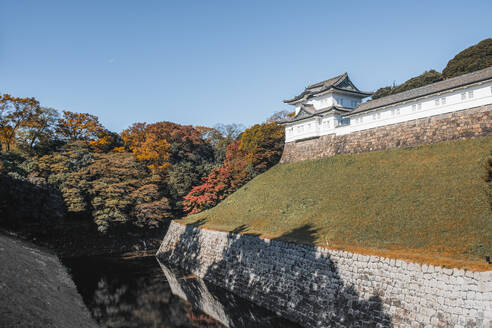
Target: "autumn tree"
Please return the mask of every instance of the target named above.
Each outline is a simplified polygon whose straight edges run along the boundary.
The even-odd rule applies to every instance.
[[[248,164],[245,153],[239,150],[240,141],[238,140],[230,144],[227,148],[225,159],[221,167],[212,170],[208,176],[202,178],[203,183],[192,188],[190,192],[185,196],[183,201],[184,211],[190,214],[194,214],[209,208],[213,207],[244,184],[250,179],[250,174],[248,171]]]
[[[277,111],[272,114],[267,120],[266,122],[268,123],[272,123],[273,122],[278,123],[295,115],[295,111],[281,110],[282,111]]]
[[[203,127],[199,126],[195,127],[202,135],[202,139],[212,146],[214,153],[215,164],[220,166],[223,161],[224,161],[227,148],[230,144],[236,140],[245,129],[243,125],[239,124],[216,124],[213,128],[207,127]]]
[[[256,125],[246,130],[241,134],[241,138],[230,144],[227,148],[225,159],[221,167],[215,169],[206,177],[202,179],[203,183],[200,185],[192,188],[190,192],[184,197],[184,210],[191,214],[197,213],[205,209],[211,208],[250,180],[256,175],[265,171],[279,161],[282,153],[284,141],[284,128],[274,122],[270,122]]]
[[[144,163],[154,172],[162,176],[168,186],[171,197],[174,203],[173,207],[177,210],[180,206],[181,198],[189,192],[192,187],[201,183],[201,177],[206,176],[212,168],[214,158],[212,146],[202,139],[203,130],[196,129],[191,126],[185,126],[169,122],[160,122],[152,124],[136,123],[121,133],[125,146],[132,151],[138,160]]]
[[[252,171],[253,176],[254,176],[265,171],[279,161],[281,157],[284,144],[284,135],[285,131],[284,127],[274,122],[257,124],[246,130],[242,135],[239,150],[243,151]]]
[[[165,137],[165,133],[158,127],[153,124],[149,125],[145,123],[135,123],[127,129],[123,131],[121,135],[124,143],[134,154],[137,160],[141,161],[147,164],[148,167],[154,171],[164,172],[170,165],[170,151],[169,153],[170,144]]]
[[[97,116],[91,114],[85,113],[77,113],[69,111],[63,111],[63,117],[59,121],[57,127],[57,132],[62,137],[68,141],[87,140],[94,140],[98,138],[104,130],[104,127],[100,124]]]
[[[99,121],[98,117],[94,115],[86,113],[78,113],[67,111],[63,111],[63,117],[58,122],[56,129],[56,131],[60,137],[68,142],[79,141],[86,141],[92,146],[95,151],[100,152],[107,151],[119,145],[119,138],[116,134],[112,133],[106,129],[104,127]]]
[[[33,117],[31,122],[22,126],[18,132],[17,143],[20,149],[29,154],[41,153],[46,152],[49,148],[53,148],[57,143],[56,128],[60,114],[53,108],[40,107]]]
[[[23,127],[28,127],[36,124],[36,116],[39,115],[40,109],[39,102],[34,98],[22,98],[14,97],[5,93],[4,95],[0,96],[0,139],[1,149],[5,151],[10,151],[15,142],[18,131]]]
[[[131,153],[125,152],[120,153],[116,152],[101,153],[95,152],[89,144],[83,140],[68,143],[58,152],[37,158],[28,167],[29,175],[37,177],[56,187],[62,195],[67,211],[67,217],[92,220],[100,232],[104,233],[112,231],[136,227],[141,228],[153,228],[158,226],[170,216],[171,211],[166,186],[161,184],[144,164],[138,161]]]

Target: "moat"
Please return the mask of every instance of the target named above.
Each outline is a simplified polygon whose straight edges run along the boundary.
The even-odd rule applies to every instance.
[[[62,262],[68,269],[86,305],[94,319],[103,327],[300,327],[263,308],[249,302],[193,276],[182,273],[159,262],[152,256],[132,259],[121,259],[105,257],[85,257],[66,259]]]

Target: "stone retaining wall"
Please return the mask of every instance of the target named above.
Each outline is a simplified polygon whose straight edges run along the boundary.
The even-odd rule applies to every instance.
[[[161,261],[184,268],[202,278],[265,307],[307,327],[417,327],[421,326],[440,327],[492,327],[492,271],[476,272],[410,263],[400,260],[358,254],[272,240],[251,236],[206,230],[192,225],[186,226],[172,222],[157,255]]]
[[[338,136],[332,134],[308,140],[290,142],[285,144],[281,162],[294,162],[303,160],[320,158],[340,154],[346,154],[389,149],[399,147],[413,146],[444,141],[475,137],[492,135],[492,104],[460,111],[389,125]]]
[[[197,277],[184,274],[159,262],[165,276],[171,288],[172,293],[192,304],[193,308],[198,309],[210,316],[221,323],[226,327],[233,328],[270,328],[274,327],[291,328],[300,328],[297,324],[291,322],[279,316],[274,313],[247,300],[231,293],[222,288],[212,284]]]

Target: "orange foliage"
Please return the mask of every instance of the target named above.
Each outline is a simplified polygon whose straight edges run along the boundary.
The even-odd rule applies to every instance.
[[[81,140],[94,140],[98,139],[100,135],[104,132],[104,128],[99,122],[97,116],[86,113],[78,113],[67,111],[63,111],[63,118],[60,119],[57,126],[57,131],[61,136],[70,141]]]
[[[239,150],[245,152],[247,160],[255,169],[259,173],[263,172],[271,166],[279,161],[282,152],[284,141],[284,127],[274,122],[271,123],[257,124],[250,128],[244,131],[242,135]]]
[[[13,97],[7,94],[0,96],[0,143],[4,151],[9,151],[14,143],[17,131],[22,127],[28,127],[36,124],[36,117],[40,112],[39,102],[34,98],[23,98]]]
[[[136,158],[140,161],[146,162],[149,168],[154,171],[163,171],[170,166],[169,159],[170,155],[169,151],[170,145],[167,140],[162,137],[157,129],[153,128],[145,123],[135,123],[127,129],[122,132],[121,135],[125,144],[132,151]]]
[[[180,156],[191,157],[196,149],[195,148],[203,144],[201,132],[195,129],[191,126],[184,126],[169,122],[160,122],[152,124],[136,123],[121,133],[122,138],[126,147],[133,152],[137,159],[146,163],[148,167],[154,171],[165,172],[176,159],[171,150],[171,145],[175,144],[179,146]]]

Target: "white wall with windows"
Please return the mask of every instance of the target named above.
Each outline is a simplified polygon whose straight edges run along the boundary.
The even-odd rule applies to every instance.
[[[457,89],[447,92],[436,94],[378,109],[350,117],[350,125],[344,126],[337,129],[336,134],[340,135],[373,128],[441,114],[452,112],[484,105],[492,103],[492,82],[488,82],[480,85],[476,85],[465,88]]]
[[[342,135],[354,132],[412,120],[461,110],[489,104],[492,104],[492,80],[485,83],[477,84],[415,99],[380,108],[346,118],[344,124],[341,124],[341,116],[334,114],[330,114],[321,118],[309,118],[296,122],[286,124],[286,142],[312,137],[330,134]],[[319,104],[323,103],[324,97],[329,96],[336,106],[337,96],[331,94],[319,98]],[[350,101],[349,97],[345,97],[343,102]],[[328,105],[319,108],[321,109],[330,106]],[[318,109],[313,101],[314,107]]]
[[[312,98],[305,102],[305,104],[309,104],[313,105],[316,110],[321,110],[333,106],[339,106],[349,108],[355,108],[361,103],[361,99],[357,97],[353,97],[345,95],[334,93],[330,93],[319,97]],[[301,106],[296,106],[296,115],[298,112]]]

